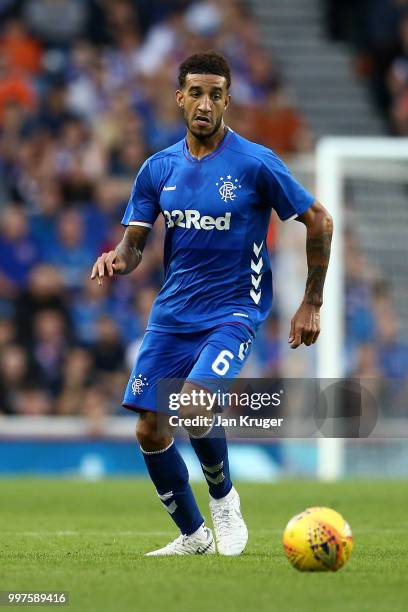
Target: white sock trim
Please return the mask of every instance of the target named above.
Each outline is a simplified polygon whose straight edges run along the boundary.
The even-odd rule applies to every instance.
[[[141,452],[146,455],[154,455],[161,454],[169,450],[174,443],[174,439],[172,439],[171,443],[165,448],[160,450],[154,451],[148,451],[144,450],[140,445]]]

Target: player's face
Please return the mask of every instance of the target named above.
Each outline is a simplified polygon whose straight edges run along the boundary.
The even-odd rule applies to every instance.
[[[186,124],[189,131],[199,140],[205,140],[212,137],[220,128],[223,122],[223,116],[231,98],[228,93],[226,79],[222,76],[207,74],[187,74],[184,89],[176,91],[176,99],[179,106],[183,111]]]

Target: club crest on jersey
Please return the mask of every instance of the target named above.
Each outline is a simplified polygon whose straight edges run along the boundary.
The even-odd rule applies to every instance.
[[[230,174],[225,178],[220,176],[219,182],[216,183],[216,186],[219,187],[219,193],[223,201],[226,202],[233,201],[236,197],[235,191],[241,188],[238,178],[234,180]],[[222,180],[222,184],[220,183]]]
[[[147,378],[142,376],[140,373],[136,378],[135,374],[132,378],[132,380],[131,387],[133,395],[140,395],[143,391],[144,387],[149,385],[148,381],[147,383]]]

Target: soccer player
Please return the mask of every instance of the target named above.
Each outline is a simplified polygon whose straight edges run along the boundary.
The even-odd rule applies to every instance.
[[[101,283],[104,276],[131,273],[140,263],[148,234],[159,214],[164,216],[166,227],[164,250],[165,280],[153,306],[143,341],[125,393],[123,405],[139,413],[136,435],[149,473],[161,501],[182,534],[173,541],[148,555],[213,554],[216,548],[212,532],[205,524],[190,487],[187,468],[174,443],[170,430],[158,427],[157,385],[160,379],[175,378],[186,380],[181,393],[199,392],[201,380],[219,380],[236,377],[247,359],[255,333],[271,308],[272,284],[270,264],[265,241],[272,207],[283,221],[297,219],[307,227],[306,249],[308,272],[304,297],[291,322],[289,341],[291,348],[315,343],[320,331],[319,314],[330,251],[332,220],[328,213],[292,176],[284,164],[273,152],[238,135],[224,124],[224,114],[230,102],[230,71],[227,61],[220,55],[211,51],[192,55],[181,64],[176,101],[183,113],[187,129],[186,138],[147,159],[137,175],[122,222],[126,229],[122,240],[115,249],[100,256],[93,266],[91,277]],[[200,431],[188,429],[192,446],[200,462],[209,488],[211,513],[218,552],[224,555],[239,555],[247,544],[248,532],[240,510],[239,496],[231,481],[225,432],[215,425]],[[180,407],[178,416],[184,418],[198,414],[192,403]]]

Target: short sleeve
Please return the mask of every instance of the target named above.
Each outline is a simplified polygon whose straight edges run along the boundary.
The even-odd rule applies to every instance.
[[[126,226],[133,225],[151,228],[160,212],[160,208],[156,191],[153,186],[149,163],[148,159],[141,168],[134,182],[129,200],[126,209],[125,213],[122,219],[122,224]]]
[[[274,154],[270,150],[262,156],[261,165],[258,176],[258,187],[263,203],[274,208],[282,221],[288,221],[297,217],[306,211],[313,203],[315,199],[293,176],[283,162]]]

